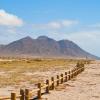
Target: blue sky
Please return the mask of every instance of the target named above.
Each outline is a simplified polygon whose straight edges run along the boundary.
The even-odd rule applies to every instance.
[[[86,50],[89,52],[98,56],[100,56],[100,51],[99,53],[100,45],[100,0],[0,0],[0,44],[5,44],[21,38],[26,36],[30,36],[34,38],[35,38],[41,35],[45,35],[55,39],[57,40],[64,39],[69,39],[75,42],[76,43],[85,50]]]

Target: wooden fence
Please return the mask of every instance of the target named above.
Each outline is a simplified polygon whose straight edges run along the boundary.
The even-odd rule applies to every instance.
[[[0,98],[0,100],[9,100],[7,99],[14,100],[19,100],[17,99],[24,100],[28,100],[33,99],[34,100],[33,96],[34,94],[37,99],[41,99],[41,96],[45,93],[49,93],[50,90],[54,90],[55,88],[56,87],[60,85],[60,84],[64,84],[63,83],[68,81],[75,77],[83,71],[84,71],[84,64],[80,63],[76,63],[78,64],[72,69],[68,71],[63,74],[59,75],[56,76],[56,79],[53,77],[52,76],[50,80],[46,80],[45,85],[44,83],[43,87],[41,83],[38,83],[37,88],[32,90],[26,89],[25,90],[21,89],[20,90],[20,94],[18,95],[15,93],[11,93],[11,96],[7,97],[4,97]]]

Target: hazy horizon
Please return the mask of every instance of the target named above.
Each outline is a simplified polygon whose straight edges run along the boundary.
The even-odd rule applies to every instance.
[[[68,39],[74,42],[82,48],[87,51],[95,55],[100,57],[100,51],[99,53],[100,46],[99,48],[100,42],[100,17],[100,1],[96,0],[83,0],[85,1],[80,0],[74,1],[76,0],[69,0],[71,1],[63,0],[49,0],[45,1],[41,0],[5,0],[7,1],[4,0],[0,1],[0,44],[7,44],[16,40],[20,39],[24,37],[29,36],[33,38],[37,38],[39,36],[47,36],[56,40]]]

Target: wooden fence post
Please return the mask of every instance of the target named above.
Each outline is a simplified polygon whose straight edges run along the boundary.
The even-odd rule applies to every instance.
[[[59,75],[57,75],[57,86],[59,86]]]
[[[74,78],[76,73],[76,71],[75,73],[76,69],[74,67],[73,76]]]
[[[78,68],[76,68],[76,77],[78,73]]]
[[[82,67],[80,67],[80,74],[82,71]]]
[[[71,71],[71,78],[73,78],[73,68]]]
[[[38,95],[38,99],[41,99],[41,83],[38,83],[38,89],[39,87]]]
[[[67,82],[67,72],[65,72],[65,82]]]
[[[72,79],[71,78],[70,74],[71,74],[69,70],[69,76],[68,74],[69,78],[68,80]]]
[[[76,68],[76,77],[78,74],[78,69],[80,68]]]
[[[81,68],[80,66],[78,74],[82,73],[81,72]]]
[[[16,93],[11,93],[11,100],[16,100]]]
[[[77,76],[79,73],[79,69],[81,68],[77,68]]]
[[[46,88],[46,93],[49,93],[49,80],[46,80],[46,85],[48,85]]]
[[[84,71],[84,63],[82,67],[83,67],[83,70],[81,71]]]
[[[29,89],[25,89],[25,100],[29,100]]]
[[[81,68],[83,67],[80,67],[79,70],[79,75],[81,72]]]
[[[61,85],[63,82],[63,74],[61,74]]]
[[[72,77],[72,70],[70,70],[70,80]]]
[[[83,65],[81,68],[81,73],[83,70]]]
[[[74,78],[74,72],[75,70],[73,68],[73,72],[72,76],[73,74],[72,78]]]
[[[76,66],[76,67],[80,67],[80,63],[78,62]]]
[[[80,72],[80,67],[76,70],[78,70],[77,76]]]
[[[74,78],[76,75],[76,66],[74,69]]]
[[[52,81],[51,89],[54,90],[54,77],[51,77],[51,83]]]
[[[20,100],[24,100],[24,90],[22,89],[20,89],[20,96],[21,94]]]
[[[84,72],[85,68],[83,65],[83,70]]]

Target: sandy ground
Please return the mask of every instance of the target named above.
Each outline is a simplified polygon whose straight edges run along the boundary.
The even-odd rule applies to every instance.
[[[50,94],[43,95],[42,98],[45,98],[42,100],[100,100],[100,61],[93,61],[95,62],[91,62],[93,63],[85,66],[85,71],[83,72],[75,78],[70,81],[65,83],[62,85],[61,85],[54,90],[55,91],[50,91]]]

